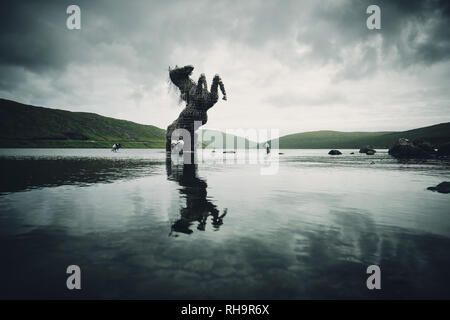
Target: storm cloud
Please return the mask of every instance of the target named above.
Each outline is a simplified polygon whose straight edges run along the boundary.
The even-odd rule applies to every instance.
[[[206,1],[189,1],[2,1],[0,5],[0,97],[31,104],[77,111],[93,112],[165,128],[178,114],[182,107],[177,101],[176,93],[168,89],[168,66],[191,64],[195,66],[193,78],[204,72],[210,82],[215,73],[222,75],[230,101],[218,103],[210,112],[209,128],[280,128],[282,134],[320,129],[351,130],[400,130],[450,121],[449,111],[450,93],[448,82],[450,71],[450,4],[446,1]],[[76,3],[81,9],[81,30],[67,30],[66,25],[66,7]],[[366,7],[376,3],[381,9],[381,30],[369,30],[366,26]]]

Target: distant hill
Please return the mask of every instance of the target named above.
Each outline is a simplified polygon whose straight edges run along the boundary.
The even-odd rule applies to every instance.
[[[444,123],[422,128],[399,132],[350,132],[328,131],[318,131],[299,133],[283,136],[279,138],[279,147],[283,149],[297,149],[346,148],[353,149],[368,145],[371,145],[376,148],[389,148],[401,138],[407,138],[411,140],[423,139],[435,145],[439,145],[450,141],[450,123]]]
[[[134,148],[165,148],[165,131],[155,126],[138,124],[133,122],[106,117],[93,113],[67,111],[27,105],[4,99],[0,99],[0,147],[13,147],[100,148],[109,148],[115,143],[121,143],[123,147]],[[400,138],[407,138],[411,140],[422,139],[426,140],[437,146],[446,142],[450,142],[450,122],[402,132],[356,132],[318,131],[293,134],[284,136],[279,139],[279,146],[284,149],[289,148],[296,149],[319,148],[359,148],[370,144],[376,148],[389,148]],[[242,137],[207,129],[198,131],[204,134],[203,148],[220,148],[220,142],[211,137],[222,137],[223,145],[228,141],[234,141],[236,148],[257,148],[257,143]]]
[[[106,117],[94,113],[76,112],[27,105],[4,99],[0,99],[0,147],[9,147],[82,148],[109,148],[115,143],[121,143],[123,147],[134,148],[164,148],[166,131],[155,126],[138,124],[133,122]],[[244,138],[214,130],[200,130],[206,140],[203,147],[210,148],[220,148],[220,141],[213,142],[211,137],[221,137],[225,146],[226,141],[234,141],[236,148],[247,147],[255,148],[257,144]]]
[[[165,148],[165,130],[149,125],[138,124],[133,122],[106,117],[93,113],[67,111],[27,105],[4,99],[0,99],[0,147],[86,147],[90,148],[101,147],[110,147],[115,143],[121,143],[124,147],[137,148]]]
[[[221,149],[248,149],[257,148],[258,143],[243,137],[225,133],[220,131],[207,129],[202,129],[197,132],[203,135],[203,147],[205,148],[212,149],[216,148]]]

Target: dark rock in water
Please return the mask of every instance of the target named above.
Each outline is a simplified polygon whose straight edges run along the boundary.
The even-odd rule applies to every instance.
[[[331,155],[342,155],[342,153],[338,150],[333,150],[335,149],[331,150],[330,150],[328,154]]]
[[[442,145],[438,147],[437,155],[440,157],[445,157],[450,156],[450,143],[447,143]]]
[[[352,154],[356,154],[353,152],[349,153]]]
[[[368,145],[369,146],[362,147],[359,151],[359,153],[365,153],[367,154],[369,152],[374,152],[372,153],[373,155],[376,151],[372,146]]]
[[[277,154],[282,155],[285,153],[280,152]]]
[[[431,155],[436,153],[435,148],[428,142],[422,139],[418,139],[413,141],[413,144]]]
[[[450,193],[450,182],[445,181],[441,183],[434,187],[428,187],[427,189],[429,190],[436,191],[440,193]]]
[[[368,155],[374,155],[376,151],[374,150],[369,150],[365,153]]]
[[[407,139],[401,137],[398,142],[394,146],[390,148],[388,153],[396,158],[405,159],[412,159],[414,158],[419,159],[423,159],[432,158],[435,154],[434,148],[427,142],[423,141],[417,141],[411,142]]]
[[[236,153],[236,151],[223,151],[223,153]]]
[[[421,149],[411,144],[407,145],[396,145],[391,148],[388,153],[396,158],[428,158],[429,156],[430,155]]]

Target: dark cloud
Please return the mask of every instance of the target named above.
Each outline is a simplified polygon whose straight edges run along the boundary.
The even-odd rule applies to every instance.
[[[397,62],[405,66],[417,63],[429,64],[450,59],[450,2],[429,0],[423,1],[366,1],[324,1],[162,1],[76,1],[82,9],[82,31],[70,33],[65,27],[66,14],[65,10],[72,1],[2,1],[0,15],[0,64],[18,66],[34,72],[43,72],[48,69],[65,67],[70,63],[104,63],[114,59],[114,52],[108,52],[108,46],[129,46],[141,61],[129,61],[129,67],[138,69],[144,67],[154,72],[162,73],[170,62],[167,58],[176,45],[205,51],[216,41],[226,40],[239,41],[250,46],[263,46],[270,42],[282,41],[293,32],[297,32],[297,43],[311,46],[310,56],[325,62],[345,60],[345,49],[360,43],[370,43],[377,34],[383,36],[381,58],[386,59],[393,53],[398,55]],[[374,3],[382,8],[382,31],[370,31],[365,26],[367,6]],[[373,59],[373,49],[365,48],[363,62]]]
[[[399,53],[399,59],[401,59],[404,65],[409,65],[417,63],[431,64],[448,60],[450,56],[450,2],[446,1],[428,0],[425,1],[415,0],[413,1],[383,1],[382,5],[386,7],[384,18],[385,25],[383,35],[385,42],[385,49],[389,49],[389,46],[394,47]]]
[[[114,117],[113,110],[120,110],[120,106],[110,107],[120,94],[123,101],[137,107],[145,103],[149,96],[156,97],[160,91],[155,91],[166,81],[168,66],[196,63],[196,72],[203,72],[203,62],[224,68],[207,72],[227,73],[243,86],[243,95],[258,85],[261,102],[274,106],[321,106],[356,103],[351,99],[354,92],[339,92],[327,89],[322,92],[308,95],[297,93],[295,87],[299,85],[310,86],[309,79],[301,79],[301,72],[328,70],[314,84],[319,91],[323,82],[333,86],[349,80],[357,83],[387,70],[395,70],[400,76],[412,69],[444,64],[444,71],[435,77],[429,74],[422,77],[428,89],[447,75],[450,55],[450,2],[434,0],[412,1],[393,0],[319,1],[278,0],[220,1],[193,0],[175,1],[118,1],[62,0],[58,1],[4,0],[0,2],[0,96],[48,106],[59,101],[58,105],[75,101],[77,105],[99,106],[97,112],[104,113],[100,105]],[[66,27],[66,8],[74,2],[81,7],[82,29],[70,32]],[[368,30],[366,26],[366,8],[373,3],[381,7],[382,30]],[[442,111],[448,98],[448,91],[443,91],[436,99],[440,101]],[[300,79],[306,83],[294,84],[278,79],[280,72],[292,81]],[[275,78],[280,86],[286,86],[285,93],[271,85]],[[248,97],[240,97],[240,101],[253,101]],[[247,54],[245,61],[242,55],[243,51]]]

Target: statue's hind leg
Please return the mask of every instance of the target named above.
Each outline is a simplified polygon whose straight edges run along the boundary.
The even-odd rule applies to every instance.
[[[171,152],[172,134],[175,128],[175,126],[173,122],[172,124],[167,127],[166,136],[166,152],[172,153]]]
[[[171,140],[169,135],[166,135],[166,152],[172,153],[171,152]]]

